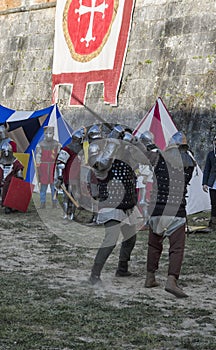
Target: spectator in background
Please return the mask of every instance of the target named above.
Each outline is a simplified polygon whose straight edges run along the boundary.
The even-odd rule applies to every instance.
[[[213,150],[210,151],[207,155],[203,175],[203,179],[202,183],[203,191],[207,192],[209,191],[210,198],[211,202],[211,215],[209,223],[209,227],[213,229],[216,229],[216,136],[214,136],[213,143]]]

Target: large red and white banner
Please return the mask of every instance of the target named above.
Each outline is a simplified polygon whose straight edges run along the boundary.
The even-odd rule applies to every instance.
[[[117,105],[117,98],[129,37],[133,10],[135,0],[57,0],[56,10],[54,52],[52,83],[53,93],[53,103],[58,102],[58,93],[60,85],[69,85],[71,90],[70,105],[82,105],[85,101],[85,97],[87,84],[94,83],[104,83],[104,102],[113,105]]]

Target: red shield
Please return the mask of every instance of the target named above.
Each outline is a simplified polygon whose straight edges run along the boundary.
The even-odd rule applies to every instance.
[[[64,11],[63,22],[63,29],[66,41],[72,56],[75,60],[83,62],[89,61],[98,55],[101,51],[108,38],[118,7],[118,0],[67,0]]]
[[[15,209],[19,211],[26,212],[31,199],[32,194],[34,187],[34,185],[18,178],[14,177],[12,177],[3,205],[10,208]]]

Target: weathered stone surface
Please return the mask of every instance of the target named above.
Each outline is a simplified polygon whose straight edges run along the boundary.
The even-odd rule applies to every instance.
[[[103,84],[95,84],[88,87],[86,105],[108,121],[124,122],[134,127],[154,103],[157,97],[161,96],[172,115],[177,127],[182,129],[187,135],[190,143],[200,164],[204,165],[205,155],[211,144],[211,139],[216,130],[216,23],[215,19],[216,11],[215,0],[136,0],[129,44],[118,99],[118,107],[111,107],[104,104],[103,99]],[[16,109],[37,109],[44,108],[52,103],[51,88],[55,17],[55,1],[35,0],[3,0],[0,5],[0,102],[5,106]],[[81,125],[94,122],[95,118],[89,111],[82,108],[68,108],[68,100],[70,87],[65,87],[60,90],[59,106],[64,116],[74,128]]]

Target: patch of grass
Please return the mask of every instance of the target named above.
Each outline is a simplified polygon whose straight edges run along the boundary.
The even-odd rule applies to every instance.
[[[187,337],[183,337],[181,343],[184,348],[184,349],[191,350],[215,350],[215,342],[210,338],[206,338],[204,342],[201,339],[200,335],[198,334],[192,338]]]
[[[183,274],[187,275],[194,274],[199,274],[199,273],[203,274],[207,273],[210,275],[215,275],[216,271],[215,265],[213,262],[215,254],[216,244],[216,237],[215,232],[207,233],[192,234],[187,237],[186,241],[186,245],[184,261],[183,266]]]
[[[0,350],[132,350],[171,350],[176,349],[213,350],[215,346],[215,310],[201,305],[196,305],[196,299],[191,302],[176,299],[169,296],[165,297],[165,292],[159,289],[145,292],[140,288],[134,296],[129,289],[122,292],[121,289],[130,288],[130,282],[114,281],[113,286],[116,290],[112,291],[112,285],[108,286],[108,290],[98,290],[86,285],[78,285],[68,271],[78,269],[83,273],[89,272],[96,251],[87,247],[80,247],[66,243],[47,230],[34,214],[33,219],[30,212],[21,223],[19,227],[23,234],[14,235],[14,228],[10,225],[11,237],[9,232],[2,248],[3,256],[3,268],[0,274]],[[186,247],[182,273],[184,284],[192,283],[201,284],[205,275],[211,276],[212,285],[208,288],[214,288],[216,236],[213,232],[209,234],[190,234],[186,240]],[[144,285],[148,232],[139,232],[131,263],[135,265],[143,279]],[[22,248],[21,252],[25,253],[25,249],[32,253],[34,258],[31,264],[24,266],[27,259],[31,259],[30,254],[23,258],[17,253],[18,249],[10,251],[7,247],[9,237]],[[115,272],[119,249],[115,249],[104,269],[104,274]],[[164,256],[162,254],[159,275],[164,278],[167,272],[168,256],[168,240],[166,240]],[[30,216],[32,220],[32,228],[28,226]],[[10,218],[8,224],[15,224]],[[36,267],[38,258],[42,260]],[[203,331],[202,335],[199,334],[199,329]],[[8,269],[4,262],[8,261]],[[139,276],[139,286],[141,285]]]
[[[157,304],[153,304],[151,298],[141,301],[131,301],[123,300],[118,307],[111,305],[111,297],[98,297],[88,288],[83,295],[74,290],[73,296],[68,296],[66,288],[56,286],[53,290],[45,280],[36,275],[29,275],[10,273],[2,273],[0,279],[1,288],[0,295],[0,321],[1,325],[0,334],[0,349],[32,350],[45,349],[106,349],[143,349],[147,350],[154,349],[173,349],[172,346],[178,346],[179,341],[173,336],[165,336],[155,331],[162,326],[167,327],[171,325],[173,330],[178,329],[186,317],[194,318],[201,317],[205,320],[211,314],[208,310],[192,308],[188,310],[180,309],[176,306],[166,309],[166,317]],[[179,342],[187,349],[201,349],[201,344],[197,343],[196,339],[184,337]],[[204,345],[204,349],[213,349],[209,338],[209,348]],[[154,332],[149,331],[153,325]]]
[[[157,307],[147,306],[143,303],[132,303],[131,305],[118,308],[112,306],[103,298],[96,297],[89,292],[83,295],[74,293],[72,298],[67,296],[67,291],[63,288],[52,289],[43,281],[35,276],[27,276],[20,274],[10,273],[12,274],[2,274],[0,280],[1,285],[0,300],[0,321],[1,325],[0,334],[0,349],[7,349],[42,349],[46,347],[48,349],[62,349],[65,347],[69,349],[85,349],[86,342],[90,349],[120,349],[122,342],[127,344],[129,342],[133,345],[140,346],[144,344],[159,344],[164,337],[160,335],[153,335],[140,329],[146,325],[146,320],[159,317],[160,311]],[[148,322],[149,327],[151,322]]]

